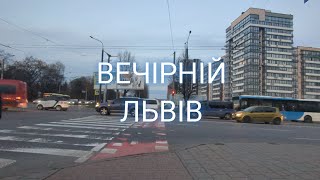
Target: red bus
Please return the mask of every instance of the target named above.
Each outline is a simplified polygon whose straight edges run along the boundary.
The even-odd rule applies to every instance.
[[[12,108],[27,108],[28,101],[27,98],[27,85],[25,82],[17,80],[13,80],[3,79],[4,80],[0,80],[0,90],[2,101],[2,107],[3,109]]]

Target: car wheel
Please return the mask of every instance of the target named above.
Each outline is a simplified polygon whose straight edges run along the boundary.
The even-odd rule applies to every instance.
[[[230,115],[232,114],[227,113],[226,115],[225,113],[224,119],[229,120],[230,120],[232,116]]]
[[[65,108],[67,109],[63,109],[63,111],[67,111],[69,109]]]
[[[42,105],[38,105],[37,108],[39,110],[43,110],[43,106]]]
[[[281,123],[281,119],[280,118],[276,118],[273,120],[273,124],[278,125],[282,124]]]
[[[107,115],[108,113],[108,109],[104,107],[102,108],[100,108],[100,114],[103,115]]]
[[[304,117],[304,122],[307,123],[312,123],[313,121],[312,122],[312,117],[308,115]]]
[[[62,108],[59,104],[58,107],[57,105],[55,109],[58,111],[61,111],[62,109]]]
[[[251,118],[249,116],[245,116],[244,118],[243,116],[243,122],[246,123],[250,123],[251,122]]]

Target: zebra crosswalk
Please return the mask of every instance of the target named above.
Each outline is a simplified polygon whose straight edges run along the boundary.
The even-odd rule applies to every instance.
[[[94,115],[85,117],[61,120],[50,122],[46,122],[29,125],[19,126],[13,129],[0,129],[0,169],[14,163],[19,160],[2,158],[1,156],[2,152],[26,153],[74,157],[76,162],[82,162],[89,158],[91,154],[99,151],[109,142],[122,132],[131,127],[135,123],[133,119],[129,119],[125,122],[120,122],[120,118],[115,116],[106,116]]]

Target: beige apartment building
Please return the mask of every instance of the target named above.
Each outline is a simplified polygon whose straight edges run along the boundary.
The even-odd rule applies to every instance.
[[[320,99],[320,48],[306,47],[298,46],[295,50],[296,54],[297,68],[297,92],[298,98],[305,99]]]
[[[231,62],[229,67],[232,72],[230,83],[232,97],[240,95],[261,95],[268,96],[291,97],[296,98],[294,81],[295,77],[295,64],[293,56],[293,16],[289,14],[276,13],[268,10],[252,8],[250,8],[245,12],[244,12],[237,18],[236,18],[226,30],[226,56]]]

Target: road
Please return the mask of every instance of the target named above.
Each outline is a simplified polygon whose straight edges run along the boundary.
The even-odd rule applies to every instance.
[[[228,120],[212,119],[204,118],[200,121],[196,123],[179,122],[175,121],[170,123],[165,124],[160,122],[150,123],[135,123],[132,118],[123,123],[118,120],[123,117],[119,115],[101,116],[94,111],[94,109],[81,106],[73,106],[67,112],[49,111],[39,111],[32,108],[22,111],[14,111],[4,112],[3,117],[0,121],[0,179],[5,177],[15,179],[28,177],[29,178],[40,179],[60,168],[70,166],[88,161],[97,160],[134,154],[164,151],[182,150],[196,146],[210,144],[239,143],[256,143],[306,145],[310,144],[320,146],[320,135],[319,137],[320,124],[309,124],[290,122],[286,122],[282,125],[277,126],[269,124],[250,124],[238,123]]]
[[[0,124],[0,178],[7,177],[17,178],[22,177],[30,177],[39,178],[44,177],[49,173],[55,169],[83,162],[93,151],[97,151],[119,134],[135,122],[131,122],[119,123],[119,116],[114,116],[102,117],[93,110],[95,109],[78,106],[74,106],[67,111],[39,111],[32,108],[22,111],[10,111],[4,112]]]

